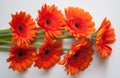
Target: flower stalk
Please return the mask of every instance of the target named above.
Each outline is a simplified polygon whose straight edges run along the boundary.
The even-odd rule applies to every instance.
[[[4,51],[7,52],[11,49],[8,47],[0,47],[0,51]]]
[[[0,35],[3,34],[13,33],[12,32],[10,29],[2,29],[4,30],[0,30]]]

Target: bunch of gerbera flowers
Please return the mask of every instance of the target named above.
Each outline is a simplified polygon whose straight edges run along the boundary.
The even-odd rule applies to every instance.
[[[92,21],[92,17],[89,12],[88,12],[83,9],[76,7],[71,7],[65,8],[65,15],[54,5],[50,6],[46,4],[45,3],[39,11],[38,9],[38,15],[36,19],[34,20],[31,16],[31,15],[23,11],[17,12],[16,13],[11,15],[13,19],[9,22],[10,28],[11,29],[0,30],[0,51],[5,50],[6,50],[10,51],[9,56],[6,61],[11,63],[10,64],[9,68],[21,72],[27,70],[34,62],[34,66],[39,68],[39,69],[43,68],[43,69],[47,70],[54,66],[56,64],[58,64],[63,65],[67,74],[75,75],[84,70],[89,66],[92,60],[92,56],[94,53],[93,44],[97,49],[99,54],[105,59],[107,59],[110,55],[112,51],[112,48],[107,44],[113,43],[115,40],[115,35],[114,30],[111,26],[111,21],[106,18],[105,17],[97,32],[94,27],[95,25],[96,24]],[[62,40],[68,38],[68,39],[72,38],[78,42],[72,44],[70,49],[66,49],[61,45],[63,45]],[[65,56],[61,59],[61,56],[64,52]],[[66,50],[68,51],[65,55],[64,51]],[[6,48],[6,45],[10,45],[8,46]],[[13,46],[10,48],[8,47]]]

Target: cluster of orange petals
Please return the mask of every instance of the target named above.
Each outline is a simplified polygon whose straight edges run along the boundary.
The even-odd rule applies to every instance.
[[[14,70],[17,70],[21,72],[22,71],[24,71],[33,64],[33,63],[36,53],[35,47],[31,46],[24,46],[20,45],[22,46],[12,46],[10,51],[9,58],[8,57],[7,62],[11,62],[10,66],[8,67],[11,68]]]
[[[71,35],[72,35],[77,39],[81,37],[82,36],[89,37],[95,30],[94,26],[94,22],[92,20],[92,16],[88,13],[90,12],[86,12],[82,9],[80,8],[76,8],[70,7],[66,9],[65,8],[66,19],[67,17],[66,21],[67,25],[66,25],[65,29],[69,31]]]
[[[92,17],[89,12],[87,12],[80,8],[74,7],[69,7],[65,9],[65,18],[61,11],[60,9],[59,11],[55,5],[49,6],[45,4],[45,5],[42,6],[41,10],[38,10],[38,15],[36,21],[39,27],[37,27],[35,22],[31,17],[30,15],[25,12],[16,13],[15,15],[12,15],[12,19],[9,23],[11,27],[10,28],[12,31],[12,42],[14,46],[11,48],[9,57],[6,62],[11,62],[9,68],[13,68],[11,69],[19,71],[24,71],[28,69],[35,61],[34,65],[35,67],[42,68],[46,70],[51,68],[52,67],[57,63],[64,66],[67,73],[68,74],[75,75],[84,70],[89,66],[92,60],[92,56],[94,52],[92,45],[95,45],[98,50],[98,51],[102,56],[104,58],[108,58],[112,51],[112,48],[107,44],[113,43],[115,40],[115,35],[114,30],[111,26],[111,22],[105,18],[102,23],[99,29],[96,32],[94,27],[95,23],[92,21]],[[63,52],[63,46],[62,48],[63,43],[58,39],[62,36],[62,34],[66,35],[60,30],[65,30],[69,31],[70,35],[71,35],[76,39],[74,40],[78,40],[78,43],[72,45],[70,49],[67,54],[66,54],[62,60],[60,60],[60,58]],[[35,46],[33,47],[31,42],[34,42],[36,36],[38,31],[44,31],[45,35],[44,41],[46,41],[40,47],[39,45],[39,50],[36,49]]]
[[[102,56],[104,59],[105,57],[105,59],[109,57],[112,51],[112,48],[108,46],[108,44],[113,43],[115,40],[115,35],[114,30],[115,29],[111,28],[111,22],[105,18],[102,23],[100,27],[96,33],[95,42],[95,46],[97,47],[98,51]]]
[[[47,6],[46,4],[40,9],[42,10],[38,10],[38,18],[35,20],[37,20],[37,24],[41,27],[40,28],[44,30],[47,38],[52,37],[52,38],[56,37],[59,38],[62,34],[62,32],[60,30],[64,29],[65,23],[65,19],[61,11],[56,9],[58,8],[54,5],[50,6]]]
[[[30,43],[30,41],[34,41],[35,39],[34,38],[36,35],[36,27],[35,22],[28,13],[27,15],[26,12],[22,12],[22,10],[20,13],[16,13],[14,16],[12,13],[12,19],[10,23],[9,21],[9,23],[11,27],[10,28],[13,32],[12,36],[13,34],[12,43],[14,43],[16,41],[18,45],[29,45]]]
[[[10,66],[8,67],[11,68],[14,70],[21,71],[19,72],[24,71],[28,68],[33,64],[34,61],[35,63],[34,67],[35,66],[39,68],[48,69],[54,66],[60,59],[60,57],[62,53],[62,43],[57,40],[53,40],[53,41],[50,39],[49,39],[45,41],[45,44],[44,44],[40,47],[39,52],[36,52],[36,51],[35,47],[28,45],[30,46],[25,46],[23,45],[19,46],[15,46],[11,47],[10,53],[9,55],[9,59],[8,57],[7,62],[11,62]]]
[[[55,65],[60,59],[61,54],[63,53],[62,50],[62,43],[60,41],[54,40],[53,41],[50,39],[49,39],[43,44],[44,45],[40,47],[39,50],[39,51],[36,57],[35,66],[39,68],[48,69]]]
[[[79,71],[82,71],[87,68],[92,60],[92,55],[94,51],[93,51],[91,42],[87,39],[82,39],[81,41],[76,44],[73,44],[71,48],[69,53],[65,55],[64,59],[59,62],[59,64],[65,65],[65,70],[66,70],[68,74],[75,75],[79,73]]]

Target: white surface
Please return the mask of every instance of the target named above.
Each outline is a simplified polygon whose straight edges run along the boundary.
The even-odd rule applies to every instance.
[[[18,71],[13,71],[10,69],[8,69],[9,63],[6,62],[6,58],[8,58],[8,53],[6,52],[0,52],[0,78],[120,78],[120,56],[120,17],[120,1],[118,0],[63,0],[65,1],[61,0],[0,0],[0,29],[8,28],[9,26],[8,22],[10,22],[11,18],[11,13],[15,14],[15,12],[24,11],[31,14],[33,18],[36,18],[37,16],[37,10],[40,9],[43,4],[46,3],[51,5],[54,4],[60,9],[64,12],[64,10],[62,9],[69,7],[67,6],[79,7],[84,9],[89,12],[93,17],[93,21],[96,23],[95,28],[98,28],[102,20],[106,17],[111,20],[112,24],[112,27],[114,27],[116,35],[116,42],[110,45],[111,46],[113,50],[111,55],[108,60],[104,60],[95,52],[95,54],[93,56],[93,60],[91,64],[85,71],[81,72],[77,75],[73,77],[73,76],[68,75],[64,72],[64,68],[61,66],[57,65],[48,71],[41,70],[37,68],[32,66],[27,72],[22,73],[16,72]],[[64,46],[67,47],[67,46],[68,45]]]

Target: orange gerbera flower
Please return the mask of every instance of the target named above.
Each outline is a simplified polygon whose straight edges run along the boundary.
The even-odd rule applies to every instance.
[[[29,66],[30,67],[31,66],[34,60],[34,58],[36,51],[34,47],[32,46],[15,46],[11,47],[10,53],[9,57],[10,56],[7,60],[7,62],[11,62],[10,66],[8,67],[11,68],[14,70],[16,70],[20,72],[23,71],[27,70]]]
[[[42,8],[42,9],[38,11],[38,15],[37,22],[40,27],[40,28],[44,30],[47,37],[47,38],[52,37],[57,37],[57,38],[61,36],[62,34],[62,32],[60,30],[64,28],[65,24],[65,19],[63,15],[60,10],[57,10],[57,7],[55,5],[49,6],[48,6],[45,4]]]
[[[65,65],[65,69],[68,75],[69,74],[73,75],[78,74],[78,72],[83,70],[86,69],[92,60],[92,57],[91,57],[93,53],[92,45],[91,42],[86,39],[81,41],[77,44],[73,44],[70,51],[67,55],[65,55],[64,59],[59,62],[59,64],[63,64],[62,65],[64,64]]]
[[[109,44],[115,41],[115,35],[114,30],[115,29],[111,28],[111,22],[105,18],[102,23],[100,27],[96,33],[95,42],[95,44],[99,52],[102,56],[104,58],[108,58],[111,53],[112,50],[111,47],[110,47],[106,44]]]
[[[27,45],[31,42],[29,41],[34,41],[34,37],[36,36],[36,26],[34,21],[29,14],[25,14],[27,13],[21,11],[20,13],[15,12],[17,13],[14,15],[12,15],[12,18],[11,22],[8,23],[11,25],[11,28],[10,28],[13,32],[12,36],[13,35],[12,41],[14,44],[14,41],[16,41],[18,45],[24,45],[22,44]]]
[[[84,11],[83,9],[70,7],[66,9],[65,8],[65,12],[67,19],[66,20],[67,26],[64,28],[69,31],[71,35],[72,35],[77,39],[82,36],[86,36],[87,37],[91,35],[94,31],[95,30],[94,27],[94,22],[92,21],[92,17],[89,13]]]
[[[55,65],[59,60],[60,58],[61,53],[62,55],[62,43],[56,40],[54,40],[52,41],[51,39],[47,39],[49,40],[46,40],[45,44],[42,45],[39,49],[38,55],[36,57],[35,66],[39,68],[48,69]]]

